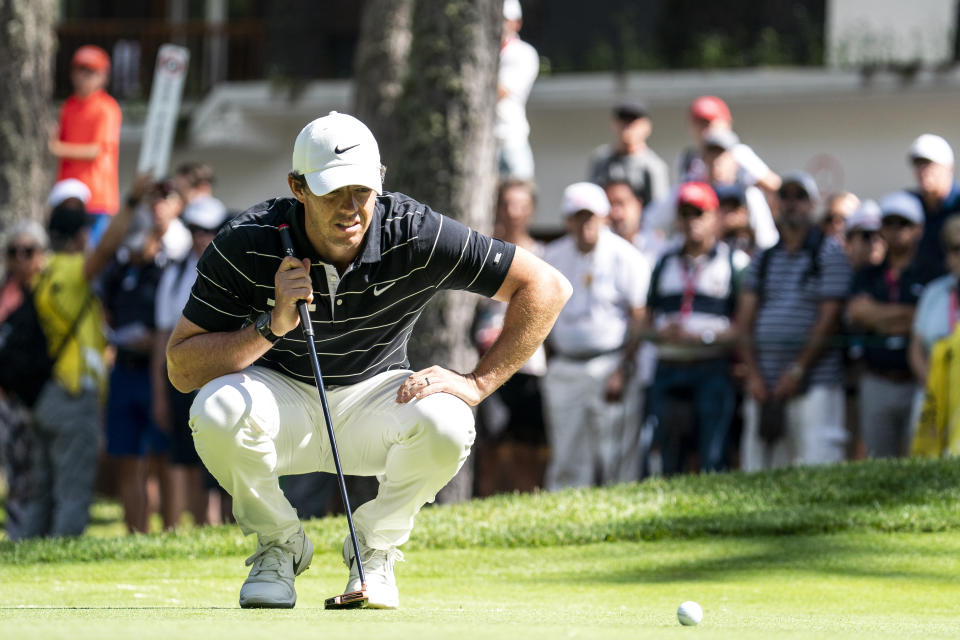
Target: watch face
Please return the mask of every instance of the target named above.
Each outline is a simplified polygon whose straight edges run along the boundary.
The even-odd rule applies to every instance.
[[[269,326],[270,316],[267,314],[261,314],[257,319],[255,323],[256,329],[261,335],[265,335],[269,330]]]

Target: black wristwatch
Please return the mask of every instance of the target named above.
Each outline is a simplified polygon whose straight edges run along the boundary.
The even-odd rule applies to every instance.
[[[281,336],[275,335],[271,330],[271,314],[268,312],[262,312],[256,319],[254,325],[257,332],[265,339],[274,344],[281,339]]]

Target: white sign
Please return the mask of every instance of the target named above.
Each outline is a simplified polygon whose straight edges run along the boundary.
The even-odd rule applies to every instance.
[[[171,44],[164,44],[159,48],[145,126],[145,130],[137,168],[138,173],[151,173],[155,179],[160,179],[167,173],[184,83],[189,61],[189,49]]]

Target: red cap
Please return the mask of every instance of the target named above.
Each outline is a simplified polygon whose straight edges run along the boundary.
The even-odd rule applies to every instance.
[[[690,117],[694,119],[701,119],[711,122],[718,120],[724,120],[732,122],[732,115],[726,103],[721,99],[715,96],[708,95],[699,97],[692,102],[690,108]]]
[[[110,65],[110,58],[106,51],[94,45],[84,45],[75,51],[71,63],[71,67],[82,67],[91,69],[95,71],[103,71],[109,69]]]
[[[693,206],[702,211],[712,211],[718,209],[718,199],[716,193],[710,185],[702,182],[687,182],[680,185],[677,196],[677,206],[688,205]]]

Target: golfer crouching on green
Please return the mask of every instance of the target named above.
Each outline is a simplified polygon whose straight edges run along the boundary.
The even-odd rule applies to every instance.
[[[515,373],[543,341],[572,290],[560,272],[521,248],[483,235],[402,194],[383,192],[379,148],[369,128],[351,116],[333,112],[308,124],[296,139],[288,182],[294,198],[275,198],[254,206],[223,229],[199,261],[197,282],[166,349],[170,381],[181,391],[200,389],[191,411],[191,427],[199,457],[233,499],[234,515],[244,534],[258,534],[257,551],[246,561],[252,568],[240,591],[240,607],[294,607],[294,578],[308,568],[314,548],[278,483],[278,476],[335,470],[307,347],[300,330],[297,301],[307,301],[344,474],[378,476],[378,497],[356,509],[354,516],[370,607],[396,608],[400,603],[392,566],[402,557],[397,548],[409,539],[415,514],[454,476],[467,457],[475,435],[471,409]],[[411,372],[405,346],[421,311],[436,292],[443,289],[466,290],[509,303],[503,331],[472,372],[460,373],[437,365]],[[359,591],[360,580],[349,535],[342,552],[350,573],[346,592]],[[289,223],[296,258],[285,255],[278,227]]]

